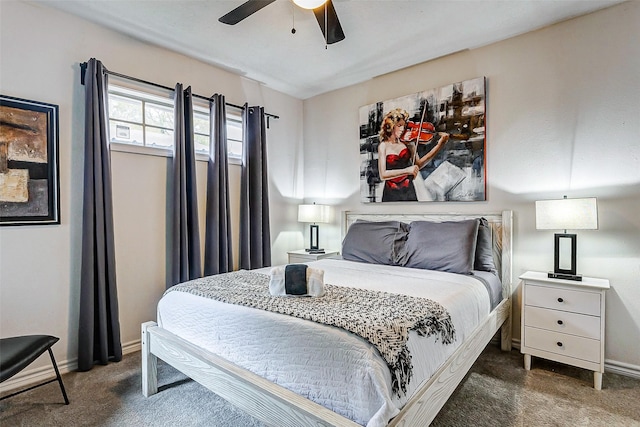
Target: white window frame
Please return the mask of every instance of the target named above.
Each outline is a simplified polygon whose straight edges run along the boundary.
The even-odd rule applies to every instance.
[[[136,100],[144,103],[150,102],[174,109],[173,95],[173,91],[163,90],[135,84],[127,80],[121,79],[115,79],[116,83],[108,82],[108,95],[114,95]],[[173,157],[173,145],[165,148],[158,146],[147,145],[143,135],[142,145],[124,142],[112,141],[109,133],[108,137],[110,149],[113,151],[164,157]],[[227,126],[239,127],[242,133],[242,110],[235,107],[227,107]],[[195,113],[209,116],[209,104],[204,100],[194,99],[193,108]],[[209,161],[209,151],[195,149],[196,161]],[[238,156],[228,152],[228,163],[242,165],[242,152]],[[162,127],[145,124],[144,108],[142,114],[142,123],[128,122],[133,125],[142,126],[144,135],[144,128],[148,127],[157,129]],[[107,131],[110,133],[111,120],[128,123],[127,119],[112,119],[108,116],[109,124]],[[234,142],[242,147],[243,140],[232,139],[228,138],[227,143]]]

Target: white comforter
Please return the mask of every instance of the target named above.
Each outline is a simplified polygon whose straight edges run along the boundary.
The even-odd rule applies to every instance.
[[[158,322],[161,327],[242,367],[314,401],[360,424],[370,427],[385,426],[424,381],[432,375],[490,312],[490,303],[484,284],[469,276],[433,271],[367,264],[335,259],[325,259],[308,264],[325,270],[325,283],[426,297],[441,303],[450,313],[456,332],[456,342],[445,346],[434,336],[427,338],[411,333],[408,343],[413,363],[413,378],[409,384],[407,395],[400,397],[392,394],[389,369],[374,347],[362,338],[343,330],[280,314],[227,304],[182,292],[170,292],[159,301],[158,308]]]

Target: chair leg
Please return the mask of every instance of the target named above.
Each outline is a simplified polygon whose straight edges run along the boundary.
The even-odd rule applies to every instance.
[[[50,347],[48,350],[56,375],[57,380],[59,383],[60,388],[64,398],[65,404],[65,405],[69,405],[69,401],[63,384],[61,376],[59,371],[52,351]]]

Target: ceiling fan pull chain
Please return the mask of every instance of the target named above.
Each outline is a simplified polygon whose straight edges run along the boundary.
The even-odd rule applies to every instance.
[[[325,2],[324,5],[324,10],[325,26],[324,30],[325,40],[325,50],[329,49],[328,48],[328,19],[327,6],[327,2]]]
[[[294,34],[296,33],[295,24],[295,7],[293,2],[291,2],[292,16],[292,26],[291,33]]]

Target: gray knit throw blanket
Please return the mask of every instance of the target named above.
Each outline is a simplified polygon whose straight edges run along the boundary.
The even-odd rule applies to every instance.
[[[449,314],[442,305],[429,299],[377,291],[366,290],[325,284],[326,294],[322,297],[274,297],[269,294],[269,276],[259,273],[241,270],[197,279],[174,286],[165,292],[181,291],[227,303],[245,306],[293,316],[344,329],[363,338],[375,346],[389,367],[392,377],[392,391],[399,396],[406,393],[406,387],[412,376],[412,367],[411,356],[407,346],[410,330],[414,330],[421,336],[439,335],[439,339],[445,344],[451,344],[455,339],[455,330]]]

